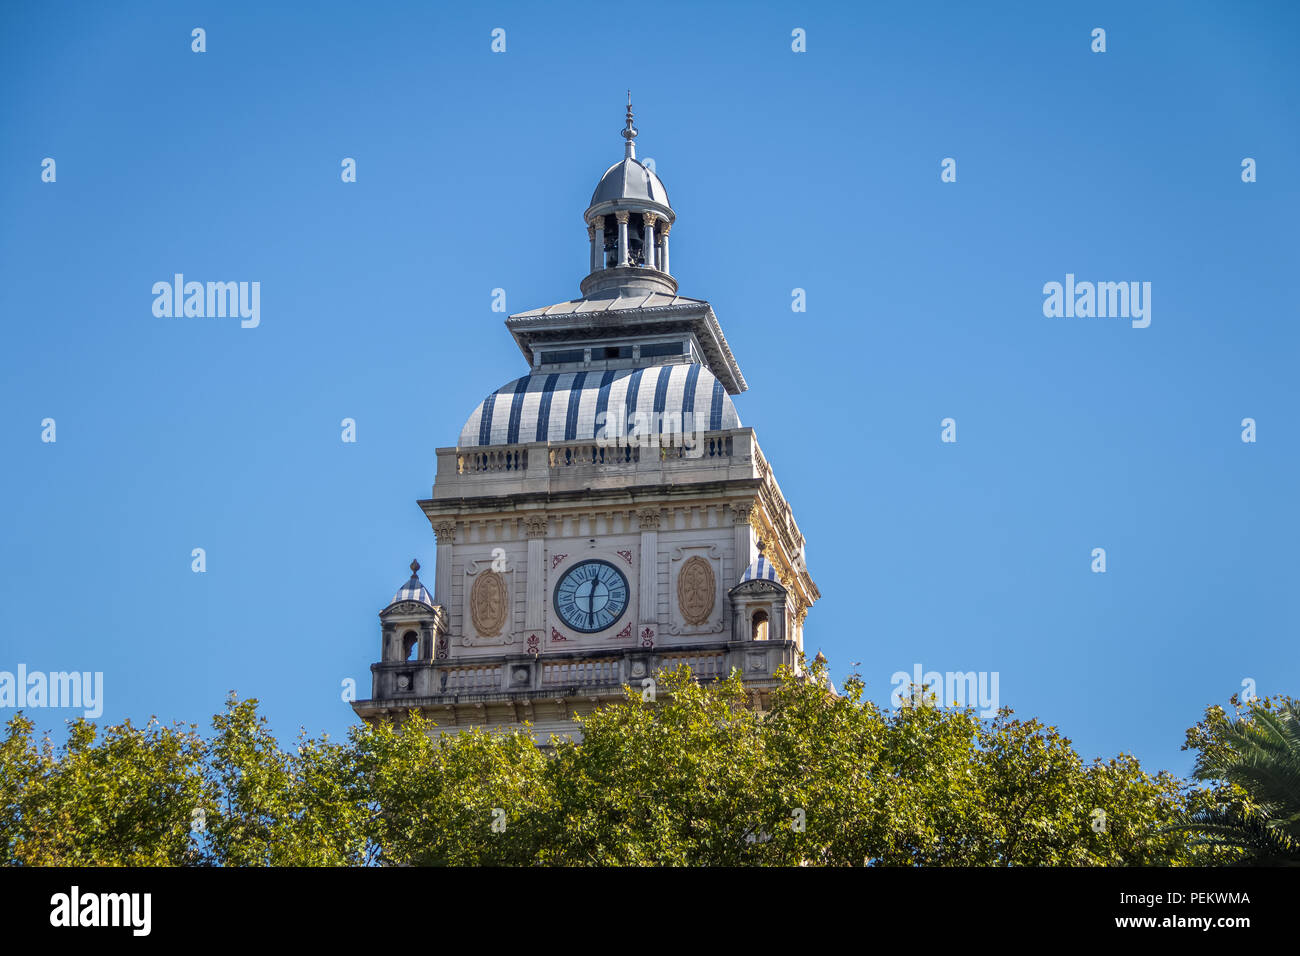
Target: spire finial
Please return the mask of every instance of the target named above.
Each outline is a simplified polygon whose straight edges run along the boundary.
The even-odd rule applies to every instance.
[[[620,132],[625,139],[626,143],[625,148],[625,158],[634,159],[636,158],[634,141],[638,134],[638,131],[633,124],[633,115],[630,90],[627,90],[628,100],[626,116],[626,128]]]
[[[413,574],[413,576],[417,575],[421,567],[417,559],[413,559],[410,565],[410,568]]]

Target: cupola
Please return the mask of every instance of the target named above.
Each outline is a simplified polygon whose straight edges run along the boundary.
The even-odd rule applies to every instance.
[[[664,186],[654,170],[637,159],[635,140],[640,133],[633,124],[633,112],[629,93],[625,124],[621,134],[625,141],[625,157],[606,171],[596,188],[584,217],[587,224],[590,247],[590,273],[580,284],[583,297],[634,292],[675,294],[678,287],[669,270],[669,232],[675,217]]]

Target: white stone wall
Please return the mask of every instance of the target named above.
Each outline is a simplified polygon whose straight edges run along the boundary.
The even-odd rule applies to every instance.
[[[697,503],[678,502],[662,507],[651,505],[592,513],[558,513],[547,516],[546,535],[541,540],[541,606],[529,627],[529,537],[524,518],[478,520],[471,517],[458,523],[452,547],[449,602],[450,658],[459,659],[527,652],[529,636],[538,635],[541,652],[614,649],[641,645],[649,625],[655,646],[730,639],[730,609],[726,591],[737,582],[748,560],[736,557],[734,515],[725,501]],[[587,559],[605,560],[620,570],[629,582],[628,607],[611,628],[588,636],[567,629],[552,606],[555,587],[568,569]],[[501,574],[507,586],[510,603],[509,622],[498,637],[484,637],[476,633],[468,603],[475,576],[489,570]],[[715,601],[708,620],[701,624],[687,623],[678,605],[678,576],[688,560],[697,556],[708,562],[714,578]],[[643,580],[652,582],[654,592],[649,621],[642,612]],[[653,543],[652,573],[642,578],[643,544]],[[638,517],[638,510],[659,514],[656,529],[654,519]],[[555,632],[567,640],[554,641]]]

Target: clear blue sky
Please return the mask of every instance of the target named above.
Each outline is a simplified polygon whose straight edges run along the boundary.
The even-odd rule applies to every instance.
[[[354,719],[339,693],[346,676],[368,690],[381,610],[418,556],[433,574],[434,535],[414,502],[430,493],[436,457],[484,395],[525,370],[490,296],[503,287],[512,313],[574,297],[589,254],[581,216],[600,173],[619,158],[624,89],[633,89],[641,155],[654,158],[678,215],[671,257],[683,294],[711,300],[751,387],[735,404],[764,447],[809,542],[808,564],[824,595],[807,619],[806,646],[829,655],[837,682],[857,660],[872,697],[886,703],[898,669],[998,671],[1001,703],[1059,726],[1086,757],[1132,751],[1150,767],[1187,772],[1184,729],[1253,678],[1260,694],[1300,693],[1297,641],[1297,119],[1297,7],[1289,3],[696,5],[500,4],[475,10],[452,4],[68,3],[4,4],[0,22],[0,300],[6,347],[0,351],[0,669],[104,671],[106,719],[208,720],[229,689],[260,698],[277,732],[343,732]],[[194,279],[260,281],[262,323],[154,317],[151,285],[178,272]],[[1044,317],[1042,285],[1065,278],[1152,282],[1152,323]],[[340,183],[341,158],[357,159],[358,183]],[[958,443],[939,442],[942,418],[957,419]],[[958,182],[940,183],[942,158],[958,160]],[[191,28],[207,29],[207,53],[191,53]],[[339,441],[343,417],[357,420],[357,444]],[[1239,440],[1244,416],[1258,421],[1258,443]],[[1258,183],[1240,181],[1242,158],[1258,161]],[[69,711],[30,712],[57,731]],[[1090,572],[1094,547],[1107,549],[1107,574]],[[791,313],[794,287],[807,289],[808,313]],[[191,573],[193,547],[206,548],[208,572]],[[57,160],[57,183],[41,183],[42,158]],[[1096,26],[1107,29],[1107,53],[1089,51]],[[807,30],[807,53],[790,51],[792,29]],[[489,51],[495,27],[506,29],[507,53]],[[57,443],[40,442],[45,417],[57,420]]]

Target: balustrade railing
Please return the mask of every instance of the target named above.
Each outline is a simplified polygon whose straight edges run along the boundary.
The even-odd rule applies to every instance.
[[[505,446],[501,448],[487,448],[464,453],[458,455],[458,473],[501,472],[524,471],[528,466],[528,451],[517,446]]]
[[[498,690],[501,686],[501,667],[497,665],[465,666],[441,669],[434,688],[437,692],[451,694],[471,692],[485,692]]]
[[[724,459],[734,456],[734,440],[732,434],[718,433],[707,434],[689,433],[672,433],[650,436],[655,441],[639,442],[634,437],[621,444],[605,443],[596,440],[542,445],[537,463],[550,470],[587,466],[622,466],[654,461]],[[458,474],[503,473],[525,473],[529,467],[529,450],[524,444],[503,446],[481,446],[456,450],[456,469]],[[539,446],[534,446],[534,455],[539,453]]]
[[[690,667],[695,678],[715,678],[724,676],[723,669],[725,665],[725,652],[702,652],[701,653],[669,654],[662,655],[658,658],[657,669],[670,672],[683,663]]]
[[[549,451],[549,465],[552,469],[588,465],[613,465],[639,462],[641,449],[639,445],[603,445],[596,443],[581,443],[572,445],[552,446]]]
[[[591,658],[540,660],[540,688],[575,687],[608,687],[623,684],[622,657],[595,657]],[[505,692],[504,677],[509,663],[498,662],[481,664],[443,664],[436,667],[432,679],[432,694],[437,695],[489,694]],[[726,677],[726,651],[706,651],[660,652],[654,655],[648,672],[653,675],[673,670],[685,663],[696,679],[717,679]]]
[[[570,685],[585,686],[618,684],[620,679],[620,660],[615,658],[567,661],[543,662],[542,683],[546,685]]]

